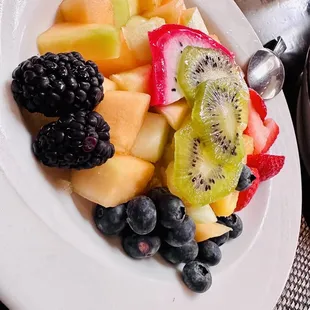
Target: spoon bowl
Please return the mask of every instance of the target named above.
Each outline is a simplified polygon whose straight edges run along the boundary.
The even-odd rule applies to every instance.
[[[285,69],[283,64],[279,56],[284,53],[286,49],[285,43],[281,37],[278,37],[277,40],[273,40],[274,44],[271,48],[272,50],[268,48],[263,48],[257,51],[251,58],[249,62],[247,73],[247,78],[249,86],[259,93],[263,99],[271,99],[275,97],[282,89],[284,84],[285,78]]]
[[[282,90],[285,78],[285,71],[284,66],[282,62],[277,55],[276,55],[271,51],[265,48],[258,51],[254,54],[250,60],[247,73],[247,78],[249,86],[259,93],[263,99],[272,99]]]

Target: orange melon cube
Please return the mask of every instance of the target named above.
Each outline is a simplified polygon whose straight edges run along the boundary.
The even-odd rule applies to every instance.
[[[184,1],[182,0],[172,0],[156,8],[152,11],[145,12],[143,15],[144,17],[149,18],[156,17],[160,17],[164,19],[166,23],[175,24],[179,23],[180,17],[183,10],[185,6],[184,5]]]
[[[126,41],[125,40],[122,31],[120,33],[120,54],[118,58],[112,59],[105,59],[97,60],[96,63],[98,66],[100,72],[105,76],[109,76],[113,74],[125,71],[130,70],[139,66],[139,64],[135,56],[135,53],[131,50],[129,48]]]
[[[190,112],[190,110],[189,106],[187,103],[185,99],[182,99],[178,101],[169,105],[155,107],[155,110],[165,116],[168,122],[173,129],[176,130],[180,129],[187,115],[188,116]]]
[[[120,204],[125,203],[138,195],[142,194],[154,174],[154,166],[150,163],[134,157],[125,155],[115,154],[114,156],[101,166],[90,169],[75,171],[72,172],[71,182],[74,192],[91,201],[102,205],[106,207],[114,207]]]
[[[152,66],[150,65],[146,65],[128,71],[122,72],[118,74],[114,74],[110,76],[110,79],[115,82],[118,86],[120,90],[123,90],[132,91],[150,94],[150,81]]]
[[[227,217],[231,215],[233,215],[232,214],[236,208],[239,195],[239,192],[235,191],[234,191],[227,196],[217,201],[210,204],[216,216],[220,217],[222,216]]]
[[[196,224],[196,229],[195,240],[198,242],[202,242],[209,239],[213,238],[218,237],[232,230],[232,229],[224,225],[218,223],[214,223],[210,222],[211,223],[200,224]]]
[[[143,12],[147,11],[151,11],[160,6],[162,1],[160,0],[140,0],[139,4],[140,6],[140,11]]]
[[[69,22],[90,24],[94,23],[101,24],[107,24],[114,25],[114,14],[113,5],[111,0],[63,0],[59,8],[62,15],[64,21]]]
[[[111,142],[115,145],[116,152],[123,153],[129,153],[134,144],[138,134],[142,126],[148,110],[150,102],[150,96],[146,94],[134,92],[120,91],[108,91],[105,95],[104,100],[94,110],[103,116],[110,126],[110,130]]]

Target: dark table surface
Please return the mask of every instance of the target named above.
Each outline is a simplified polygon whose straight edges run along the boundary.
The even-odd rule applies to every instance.
[[[310,0],[236,0],[236,2],[247,17],[253,26],[261,40],[264,44],[280,35],[283,37],[288,47],[287,52],[283,55],[282,59],[286,69],[286,80],[284,88],[284,92],[289,106],[294,124],[296,124],[296,109],[299,90],[299,84],[300,76],[304,66],[307,50],[310,45]],[[307,191],[310,187],[310,179],[301,162],[302,168],[303,192],[303,212],[310,226],[310,196],[307,195]],[[0,310],[5,310],[7,309],[0,301]]]

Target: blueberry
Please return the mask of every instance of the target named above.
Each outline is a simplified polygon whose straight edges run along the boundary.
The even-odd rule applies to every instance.
[[[184,245],[194,239],[196,228],[195,224],[192,219],[188,216],[185,216],[185,218],[182,224],[176,228],[175,229],[167,230],[165,237],[165,241],[170,245],[176,247],[180,247]]]
[[[180,247],[173,247],[167,244],[167,243],[163,244],[160,250],[160,254],[168,261],[173,264],[186,263],[195,260],[198,254],[198,246],[197,241],[193,240]]]
[[[201,262],[197,261],[192,261],[185,265],[182,272],[182,277],[184,282],[189,289],[197,293],[203,293],[207,291],[211,287],[212,283],[212,277],[207,265]]]
[[[160,199],[161,196],[166,194],[170,194],[169,189],[165,187],[158,187],[151,189],[147,194],[148,197],[152,199],[155,204],[156,204],[158,199]]]
[[[252,174],[251,169],[246,165],[244,165],[244,166],[237,185],[236,190],[241,192],[247,189],[251,186],[252,183],[256,178],[254,174]]]
[[[127,221],[132,230],[136,233],[140,235],[145,235],[153,231],[156,225],[157,219],[157,215],[156,208],[153,202],[149,197],[143,196],[139,196],[130,201],[127,206]]]
[[[133,234],[126,236],[123,238],[123,242],[122,242],[124,250],[130,257],[137,259],[147,258],[152,256],[156,254],[158,251],[161,245],[161,241],[159,237],[155,236],[141,236],[136,234]]]
[[[217,244],[219,246],[221,246],[226,243],[229,239],[229,232],[226,233],[220,236],[208,239],[210,240]]]
[[[235,239],[239,237],[242,234],[243,230],[243,224],[241,218],[236,214],[232,214],[231,216],[227,217],[220,217],[219,220],[220,220],[227,226],[233,229],[233,230],[229,232],[229,236],[231,239]]]
[[[105,235],[116,235],[122,231],[125,228],[126,224],[126,205],[123,204],[113,208],[106,208],[102,206],[98,205],[96,207],[94,216],[94,220],[97,227],[100,232]]]
[[[158,212],[158,217],[160,224],[166,228],[170,228],[169,229],[178,227],[184,220],[186,214],[185,207],[181,199],[171,194],[165,194],[160,196],[161,197],[157,200],[155,204]]]
[[[219,246],[214,242],[210,240],[205,241],[198,244],[199,248],[199,253],[198,255],[199,259],[210,266],[214,266],[218,264],[221,260],[222,258],[222,254]]]

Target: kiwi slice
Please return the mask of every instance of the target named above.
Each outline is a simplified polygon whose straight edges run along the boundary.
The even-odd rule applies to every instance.
[[[241,161],[245,154],[242,136],[242,133],[248,121],[248,108],[249,94],[247,90],[240,84],[238,80],[231,78],[221,78],[223,79],[205,81],[197,87],[196,97],[192,113],[192,121],[194,128],[201,136],[205,142],[206,148],[212,155],[216,159],[220,161],[233,163]]]
[[[235,76],[233,77],[238,78],[242,82],[246,88],[246,83],[241,77],[239,68],[235,62],[231,60],[228,56],[221,51],[209,48],[204,48],[188,46],[183,50],[179,65],[178,74],[178,82],[184,93],[186,98],[191,105],[195,97],[195,93],[196,87],[203,81]]]
[[[234,164],[227,164],[219,162],[206,151],[206,146],[203,137],[194,131],[191,121],[175,133],[175,157],[172,181],[173,186],[180,195],[184,199],[194,206],[200,206],[208,204],[226,196],[236,188],[243,166],[242,162]]]

